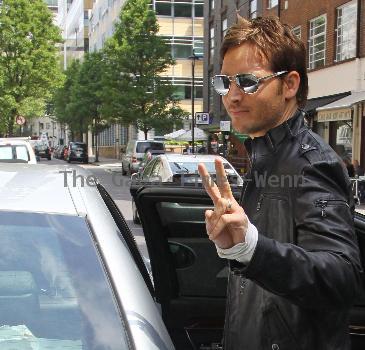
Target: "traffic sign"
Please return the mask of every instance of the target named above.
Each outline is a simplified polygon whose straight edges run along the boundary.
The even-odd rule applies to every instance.
[[[209,113],[200,112],[196,112],[198,113],[195,113],[195,118],[197,126],[198,125],[208,125],[210,120],[209,119]]]
[[[16,119],[16,124],[19,125],[23,125],[25,122],[25,118],[22,116],[17,116]]]

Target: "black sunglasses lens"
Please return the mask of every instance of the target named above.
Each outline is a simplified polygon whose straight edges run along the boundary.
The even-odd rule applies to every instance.
[[[220,75],[216,75],[218,76],[214,76],[213,81],[213,86],[216,92],[221,95],[225,95],[227,94],[229,90],[230,84],[229,78],[226,76]]]
[[[258,79],[256,76],[249,74],[242,74],[236,76],[236,81],[238,86],[247,93],[253,93],[257,91],[258,87]]]

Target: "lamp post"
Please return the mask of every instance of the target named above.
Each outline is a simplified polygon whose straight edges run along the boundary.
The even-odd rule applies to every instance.
[[[192,152],[194,155],[195,151],[195,141],[194,137],[195,119],[194,102],[195,84],[195,61],[201,59],[201,56],[199,56],[195,54],[195,50],[193,48],[193,54],[187,58],[191,59],[192,65],[192,74],[191,93],[191,98],[192,124]]]

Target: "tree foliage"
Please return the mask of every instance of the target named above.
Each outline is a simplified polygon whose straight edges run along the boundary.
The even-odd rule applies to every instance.
[[[53,89],[61,83],[62,75],[59,65],[59,54],[56,44],[62,41],[59,30],[52,22],[52,15],[43,0],[3,0],[0,10],[0,125],[4,128],[3,132],[11,135],[13,131],[15,116],[22,114],[28,117],[37,115],[44,110],[46,100],[51,96]]]
[[[105,70],[102,98],[104,102],[102,108],[103,115],[116,118],[123,124],[135,123],[140,130],[144,131],[146,137],[150,129],[163,126],[172,125],[187,114],[177,105],[177,101],[174,97],[175,90],[173,84],[161,76],[174,62],[171,56],[170,46],[158,34],[158,26],[155,12],[151,9],[149,0],[128,0],[123,9],[113,37],[107,41],[104,54]]]

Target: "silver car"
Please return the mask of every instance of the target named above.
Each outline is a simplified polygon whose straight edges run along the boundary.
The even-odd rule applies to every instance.
[[[68,349],[73,350],[170,349],[174,347],[161,316],[158,305],[154,299],[155,292],[149,274],[123,217],[104,188],[96,183],[94,178],[80,168],[72,170],[66,167],[32,166],[25,164],[7,164],[0,167],[0,349]]]

